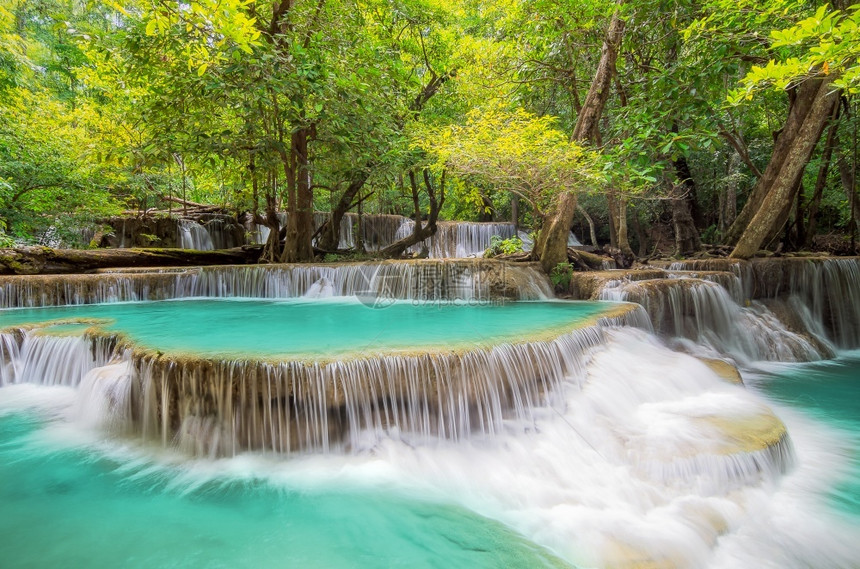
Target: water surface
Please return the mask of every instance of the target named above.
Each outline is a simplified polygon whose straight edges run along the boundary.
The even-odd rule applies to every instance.
[[[340,298],[324,300],[268,300],[200,299],[0,310],[0,327],[63,319],[85,318],[106,320],[105,329],[125,333],[142,346],[169,352],[191,352],[206,356],[261,357],[342,356],[355,353],[470,348],[505,342],[514,342],[545,333],[573,329],[615,308],[618,304],[593,302],[525,302],[462,304],[397,301],[382,308],[371,307],[357,300]]]
[[[472,569],[570,567],[502,525],[457,507],[409,499],[378,489],[306,489],[274,486],[247,473],[241,477],[226,473],[198,484],[182,477],[181,468],[161,465],[130,456],[121,462],[85,448],[63,448],[43,438],[45,419],[31,412],[0,413],[0,563],[4,569],[69,567],[143,569],[166,568],[247,568],[251,569],[454,568]],[[55,388],[31,387],[46,393]]]

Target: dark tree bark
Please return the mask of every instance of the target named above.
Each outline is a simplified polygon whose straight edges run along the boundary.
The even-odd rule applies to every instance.
[[[577,205],[577,210],[585,219],[588,225],[589,229],[589,235],[592,247],[598,247],[598,244],[596,236],[595,226],[593,220],[586,210],[580,205]]]
[[[777,179],[804,121],[821,86],[822,79],[810,79],[803,82],[795,89],[786,122],[781,131],[777,134],[772,154],[769,163],[753,188],[746,203],[727,232],[725,239],[726,244],[735,245],[761,207],[762,203]]]
[[[633,222],[632,224],[638,243],[638,257],[642,258],[647,255],[648,245],[647,236],[644,231],[641,224],[638,213],[634,210],[632,218]]]
[[[422,214],[420,204],[420,188],[413,169],[409,171],[409,177],[412,192],[415,222],[412,234],[390,245],[381,251],[381,255],[387,258],[400,257],[411,246],[422,242],[436,233],[438,216],[445,200],[445,171],[443,171],[437,188],[431,178],[429,170],[425,168],[422,173],[424,183],[430,202],[430,210],[426,225],[422,224]]]
[[[701,248],[701,241],[693,219],[688,196],[686,195],[689,190],[685,184],[678,184],[673,187],[671,198],[671,206],[673,227],[675,236],[675,255],[684,255],[688,253],[694,252]]]
[[[737,195],[739,168],[741,158],[738,153],[733,153],[730,158],[727,165],[727,180],[725,188],[719,195],[720,204],[718,226],[721,234],[724,236],[728,228],[734,221],[737,215]]]
[[[693,179],[686,158],[680,157],[672,162],[678,182],[672,193],[672,216],[675,235],[675,254],[680,255],[698,250],[702,246],[697,226],[701,225],[701,217],[696,199],[696,185]]]
[[[860,200],[857,199],[854,178],[853,167],[849,159],[841,155],[837,163],[843,190],[851,208],[852,208],[853,231],[860,231]]]
[[[310,167],[308,153],[308,145],[313,128],[312,126],[299,128],[291,134],[289,155],[284,164],[288,190],[286,239],[283,253],[281,258],[282,262],[304,262],[313,260],[314,254],[312,243],[313,230],[313,193],[310,180]]]
[[[356,200],[370,175],[372,165],[367,165],[369,167],[353,173],[352,178],[340,198],[334,209],[332,210],[330,218],[324,223],[325,227],[321,228],[320,237],[319,248],[323,250],[332,251],[337,250],[340,240],[340,228],[342,220],[346,213],[358,204]]]
[[[822,79],[809,79],[801,85],[795,106],[806,106],[808,109],[799,128],[789,142],[785,131],[779,136],[778,145],[787,147],[779,164],[775,164],[773,159],[777,157],[776,149],[760,182],[768,177],[771,181],[759,207],[751,217],[748,225],[740,236],[730,257],[737,258],[748,258],[754,255],[768,236],[779,230],[785,222],[794,200],[794,194],[799,184],[799,180],[823,131],[834,104],[838,103],[838,94],[832,87],[833,76],[827,76]],[[801,91],[811,99],[807,102],[799,100]],[[816,88],[813,94],[806,83],[812,83]]]
[[[799,236],[799,244],[805,247],[810,247],[814,236],[817,230],[820,204],[826,184],[838,130],[841,105],[837,104],[834,109],[827,135],[813,192],[807,211],[807,225],[805,234]]]
[[[572,140],[582,143],[587,142],[595,142],[599,137],[598,125],[609,95],[617,59],[623,36],[625,21],[621,19],[619,11],[615,11],[612,16],[604,40],[597,68],[573,131]],[[558,264],[567,262],[567,236],[571,228],[576,210],[577,196],[572,192],[566,192],[559,195],[544,221],[533,254],[540,259],[542,269],[548,273]],[[617,0],[618,7],[622,6],[625,0]]]

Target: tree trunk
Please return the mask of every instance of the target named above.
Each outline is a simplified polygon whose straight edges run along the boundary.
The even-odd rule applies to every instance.
[[[445,171],[443,170],[439,183],[438,192],[431,179],[429,170],[425,168],[423,172],[423,179],[430,201],[430,210],[426,226],[422,225],[420,203],[420,192],[414,171],[410,170],[409,175],[412,193],[415,218],[414,230],[412,234],[390,245],[381,251],[381,255],[387,258],[400,257],[411,246],[422,242],[436,233],[438,216],[445,200]]]
[[[632,218],[634,231],[638,242],[638,257],[642,258],[647,255],[647,248],[648,246],[647,237],[642,227],[638,212],[634,210]]]
[[[757,252],[767,237],[780,229],[780,221],[785,222],[786,212],[790,210],[799,179],[808,162],[833,108],[833,104],[838,101],[838,95],[832,88],[832,76],[828,76],[822,80],[807,80],[798,91],[804,91],[805,83],[814,82],[818,87],[809,105],[802,124],[790,141],[780,165],[773,164],[774,154],[762,178],[768,177],[769,171],[775,170],[762,202],[738,240],[737,244],[730,257],[735,258],[750,258]],[[803,101],[796,101],[796,106],[805,105]],[[782,132],[780,140],[786,135]]]
[[[836,135],[838,131],[839,122],[839,115],[841,107],[838,103],[835,106],[827,136],[825,142],[823,153],[812,196],[808,208],[807,218],[808,222],[804,238],[800,244],[804,247],[811,247],[813,239],[817,230],[820,205],[824,189],[827,184],[827,179],[832,158],[833,151],[836,141]]]
[[[697,186],[693,177],[687,161],[685,157],[680,156],[672,163],[679,182],[683,185],[685,190],[684,197],[688,202],[688,206],[694,225],[691,230],[698,232],[698,228],[704,226],[704,221],[702,213],[698,203],[697,194]],[[673,132],[677,132],[677,127],[673,127]]]
[[[313,227],[313,195],[309,177],[310,173],[308,155],[308,143],[311,132],[311,127],[302,127],[292,133],[289,155],[285,168],[288,191],[286,241],[282,257],[282,262],[304,262],[313,260],[314,254],[312,245]]]
[[[105,268],[191,266],[237,264],[252,264],[257,262],[261,249],[257,247],[246,247],[216,251],[198,251],[183,249],[128,248],[118,249],[79,250],[75,249],[53,249],[45,247],[24,247],[15,249],[4,249],[0,255],[0,274],[34,275],[39,274],[79,274]]]
[[[587,95],[573,131],[572,140],[582,143],[596,140],[598,136],[598,124],[609,95],[619,49],[622,41],[625,22],[620,18],[620,14],[617,10],[612,16],[604,40],[598,65]],[[542,268],[549,273],[558,263],[567,262],[567,237],[572,225],[576,209],[577,199],[575,194],[567,192],[559,195],[543,223],[534,253],[541,261]],[[616,0],[616,6],[622,6],[625,0]]]
[[[589,235],[592,247],[598,247],[598,244],[596,236],[595,226],[592,218],[582,206],[578,204],[576,210],[580,212],[583,216],[588,224],[589,230]]]
[[[629,244],[626,212],[627,210],[627,201],[623,196],[619,196],[614,190],[608,190],[607,196],[609,207],[611,237],[613,237],[611,246],[620,250],[626,256],[635,257]]]
[[[673,186],[671,201],[673,227],[675,236],[675,248],[674,255],[681,256],[696,251],[701,248],[701,243],[699,235],[694,223],[690,206],[690,202],[687,195],[688,191],[684,184],[677,184]]]
[[[794,143],[817,95],[822,85],[822,79],[807,79],[796,88],[785,125],[776,138],[773,151],[769,162],[764,172],[755,185],[745,205],[734,221],[726,234],[725,243],[731,245],[736,245],[758,211],[779,176]]]
[[[860,200],[856,199],[856,193],[853,170],[852,164],[844,156],[840,156],[837,164],[844,193],[847,199],[852,212],[851,217],[853,221],[854,227],[851,231],[860,231]]]
[[[340,240],[340,227],[342,219],[349,210],[356,205],[355,201],[361,190],[364,186],[370,174],[370,168],[354,173],[347,188],[341,196],[330,217],[325,223],[326,227],[321,230],[320,237],[319,248],[328,251],[337,251]]]
[[[579,142],[595,140],[599,121],[609,95],[612,79],[615,73],[617,56],[622,41],[625,21],[620,18],[620,12],[616,10],[612,16],[604,40],[598,66],[574,128],[572,139]],[[619,8],[624,4],[624,0],[617,0],[616,4]]]
[[[738,178],[741,160],[741,156],[735,151],[729,159],[727,167],[727,182],[724,190],[720,195],[719,229],[721,234],[725,236],[728,227],[732,225],[736,218],[737,214],[737,198]]]
[[[277,262],[280,258],[281,254],[280,243],[280,221],[277,216],[277,206],[276,189],[273,180],[274,176],[271,176],[269,182],[269,188],[265,196],[266,201],[265,218],[260,220],[269,230],[268,237],[261,256],[261,262]]]
[[[567,263],[567,243],[570,230],[577,203],[577,195],[571,192],[565,192],[557,197],[553,212],[545,218],[534,249],[541,263],[542,269],[548,273],[560,263]]]

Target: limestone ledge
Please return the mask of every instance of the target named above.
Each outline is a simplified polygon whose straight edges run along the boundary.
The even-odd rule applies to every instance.
[[[55,336],[79,335],[89,341],[65,347],[90,352],[100,365],[128,362],[131,368],[130,398],[123,412],[130,417],[130,430],[165,442],[188,440],[194,454],[228,455],[248,449],[285,453],[306,449],[325,449],[334,444],[349,445],[362,427],[372,425],[455,439],[466,437],[472,431],[494,432],[508,416],[526,420],[534,405],[548,405],[547,394],[580,373],[585,351],[603,342],[602,325],[622,325],[641,311],[635,304],[614,304],[602,315],[551,329],[514,341],[482,346],[466,345],[432,349],[367,352],[334,358],[211,358],[140,347],[122,334],[104,330],[104,321],[81,319],[56,320],[41,325],[19,326],[5,330],[9,340],[0,343],[8,360],[10,345],[22,346],[26,335],[44,336],[47,343]],[[80,382],[82,377],[64,379],[69,386]],[[62,359],[68,352],[59,351],[54,356]],[[101,374],[101,382],[112,374]]]

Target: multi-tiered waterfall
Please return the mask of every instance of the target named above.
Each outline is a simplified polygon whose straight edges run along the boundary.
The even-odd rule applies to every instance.
[[[261,478],[276,487],[324,496],[350,488],[340,507],[361,512],[362,521],[341,523],[341,531],[370,524],[377,539],[398,541],[397,531],[376,524],[359,505],[364,495],[405,524],[404,511],[379,498],[377,490],[412,500],[461,507],[498,521],[553,552],[520,550],[508,532],[494,544],[461,541],[476,530],[456,530],[455,513],[429,515],[440,525],[419,527],[429,541],[438,532],[446,566],[728,567],[853,567],[860,555],[858,519],[834,512],[827,498],[852,472],[851,456],[860,445],[835,427],[818,422],[739,384],[738,365],[746,381],[758,385],[763,373],[784,373],[771,362],[801,362],[835,357],[860,344],[860,260],[792,259],[746,263],[725,261],[574,275],[569,293],[593,303],[554,302],[548,280],[533,267],[477,260],[117,271],[69,277],[7,277],[0,280],[0,386],[0,453],[5,453],[3,476],[24,477],[16,467],[41,452],[28,434],[33,428],[50,434],[51,448],[71,445],[118,462],[117,476],[204,496],[231,491],[230,480]],[[103,505],[103,511],[134,509],[93,488],[69,490]],[[328,567],[377,566],[378,558],[351,554],[323,562]],[[279,497],[258,513],[271,530],[284,499]],[[37,427],[11,422],[33,408],[44,413]],[[276,558],[315,558],[298,542]],[[154,544],[134,555],[151,565],[161,547]],[[259,530],[244,538],[255,552],[266,551]],[[56,477],[49,463],[30,469],[39,476]],[[410,564],[423,567],[431,554],[424,548]],[[45,506],[23,501],[16,515]],[[292,523],[313,528],[311,513]],[[269,494],[252,488],[244,501]],[[118,563],[104,546],[104,563]]]

